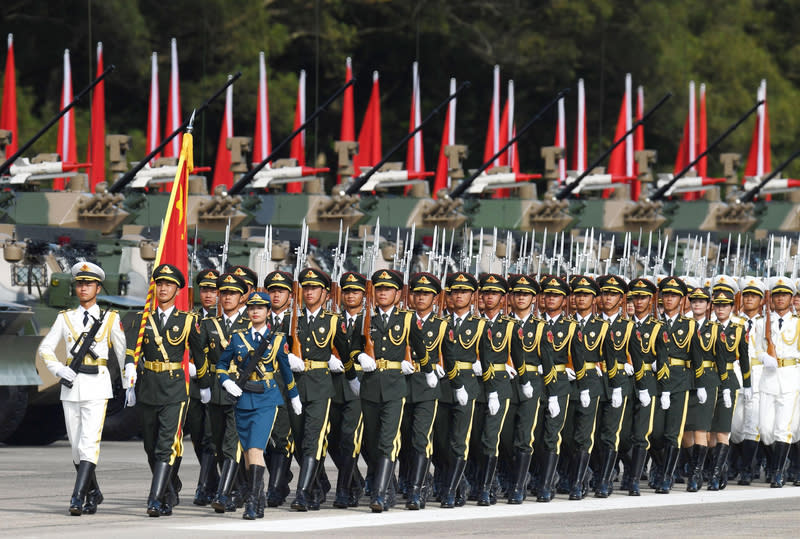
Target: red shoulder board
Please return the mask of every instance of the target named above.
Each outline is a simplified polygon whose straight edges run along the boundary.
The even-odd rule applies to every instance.
[[[547,336],[548,342],[553,343],[554,341],[554,336],[552,331],[548,331],[547,334]]]
[[[665,330],[663,333],[663,339],[665,343],[668,343],[669,341],[669,337],[667,332]]]

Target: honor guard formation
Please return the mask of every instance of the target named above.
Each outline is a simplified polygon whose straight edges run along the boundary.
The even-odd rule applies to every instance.
[[[324,503],[343,510],[365,504],[377,514],[399,505],[418,511],[435,502],[444,508],[534,500],[608,498],[614,491],[636,497],[647,490],[666,495],[674,489],[719,491],[735,480],[740,486],[765,481],[775,488],[800,484],[800,316],[800,280],[773,271],[771,254],[764,277],[740,276],[742,265],[737,261],[730,276],[663,275],[658,265],[635,277],[633,265],[621,262],[619,274],[598,271],[604,264],[549,262],[530,272],[530,260],[504,264],[501,272],[463,271],[471,262],[448,266],[431,254],[426,271],[411,273],[411,256],[392,268],[345,271],[343,254],[337,247],[332,276],[299,257],[294,274],[277,268],[262,277],[245,266],[201,270],[194,279],[200,305],[192,312],[177,310],[174,299],[187,282],[179,268],[163,263],[153,270],[155,310],[137,315],[124,328],[116,311],[99,309],[96,300],[106,276],[98,265],[80,261],[71,268],[79,308],[61,312],[38,351],[50,371],[62,380],[61,399],[77,475],[68,510],[72,515],[93,514],[104,499],[96,472],[106,404],[111,395],[110,362],[122,370],[127,404],[137,408],[152,481],[145,511],[152,517],[168,516],[180,500],[184,434],[189,434],[200,468],[192,503],[219,513],[242,511],[244,520],[264,518],[266,508],[286,507],[299,512],[318,510]],[[54,352],[62,339],[69,354],[65,365]],[[338,476],[329,477],[324,463],[330,455]]]

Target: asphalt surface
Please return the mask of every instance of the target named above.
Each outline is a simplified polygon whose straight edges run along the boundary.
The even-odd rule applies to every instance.
[[[192,453],[185,457],[181,470],[184,487],[181,503],[170,517],[149,518],[145,512],[150,476],[141,442],[103,442],[97,474],[105,498],[96,515],[69,516],[67,510],[75,476],[66,440],[44,447],[0,447],[0,535],[12,537],[139,537],[251,537],[292,533],[307,536],[359,537],[441,537],[499,535],[507,537],[587,536],[606,537],[751,536],[800,537],[800,487],[788,486],[776,490],[762,483],[746,487],[731,485],[722,492],[685,493],[681,484],[669,495],[658,495],[646,489],[638,499],[619,492],[604,500],[591,498],[575,503],[560,495],[548,505],[529,501],[517,507],[503,503],[484,509],[471,502],[465,507],[445,511],[434,504],[422,511],[411,512],[399,506],[380,515],[373,515],[366,506],[345,510],[332,509],[330,494],[326,505],[319,512],[297,513],[285,507],[267,510],[263,520],[243,521],[240,512],[216,515],[210,507],[198,507],[190,504],[199,467]],[[335,470],[331,468],[328,475],[335,478]]]

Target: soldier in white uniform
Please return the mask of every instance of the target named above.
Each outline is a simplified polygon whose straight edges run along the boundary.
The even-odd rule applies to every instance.
[[[70,515],[80,516],[83,512],[94,514],[103,497],[96,480],[95,469],[99,455],[99,448],[106,410],[107,400],[112,397],[111,379],[107,365],[108,361],[117,361],[122,372],[125,355],[126,343],[118,313],[111,309],[102,314],[96,300],[106,274],[99,266],[88,262],[79,262],[71,268],[76,294],[80,303],[79,307],[59,313],[49,332],[40,345],[39,354],[52,374],[69,383],[61,387],[61,396],[68,438],[72,449],[72,459],[77,471],[77,477],[69,508]],[[73,359],[71,350],[78,350],[84,337],[102,316],[102,321],[91,345],[94,357],[90,354],[85,356],[77,372],[69,366]],[[63,338],[68,354],[66,365],[55,356],[55,348]]]
[[[791,301],[795,291],[794,285],[790,279],[779,276],[769,282],[774,310],[770,316],[770,328],[766,328],[766,318],[756,321],[751,336],[751,350],[763,365],[763,369],[759,386],[760,396],[759,427],[763,444],[772,446],[773,461],[771,468],[775,471],[770,485],[774,488],[782,488],[784,481],[784,470],[792,439],[792,415],[798,390],[798,363],[800,359],[800,350],[798,340],[800,336],[800,318],[791,311]],[[771,355],[767,350],[766,330],[770,332],[775,354]]]

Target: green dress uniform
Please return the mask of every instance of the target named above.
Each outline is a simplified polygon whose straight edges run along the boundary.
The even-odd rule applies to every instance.
[[[447,338],[444,343],[443,356],[444,368],[454,396],[454,403],[448,407],[447,429],[444,437],[448,445],[445,479],[440,503],[443,508],[450,508],[464,503],[463,489],[459,490],[469,454],[470,439],[476,399],[482,390],[481,380],[489,380],[492,375],[492,370],[484,352],[486,319],[468,313],[461,317],[452,314],[448,319],[449,327]],[[476,291],[479,283],[471,274],[464,272],[457,272],[446,276],[446,289],[450,291],[461,290]],[[474,363],[480,363],[481,378],[475,372]],[[458,399],[460,393],[463,405]],[[457,490],[460,495],[456,501]]]
[[[501,444],[504,448],[503,455],[510,467],[512,484],[508,496],[508,504],[520,504],[525,499],[527,478],[533,454],[534,442],[544,388],[543,378],[539,371],[544,372],[539,353],[541,341],[544,334],[544,321],[532,311],[523,320],[515,316],[515,322],[521,334],[521,345],[527,380],[531,384],[528,390],[518,376],[512,380],[512,394],[506,420],[501,437]],[[511,275],[508,279],[510,291],[528,293],[536,295],[540,287],[533,276]]]
[[[545,338],[541,341],[540,352],[543,365],[550,365],[550,369],[544,371],[545,392],[548,398],[548,413],[544,416],[543,445],[544,453],[541,465],[542,473],[540,479],[541,483],[536,501],[549,502],[552,498],[554,477],[558,462],[561,443],[561,433],[566,420],[569,403],[569,397],[573,390],[573,385],[566,369],[572,369],[576,374],[581,370],[580,357],[574,357],[572,341],[577,331],[577,323],[562,312],[557,318],[545,317]],[[569,292],[569,285],[561,277],[549,276],[543,279],[541,286],[543,294],[559,294],[567,296]],[[552,413],[556,408],[558,413]]]
[[[657,454],[654,460],[664,462],[662,476],[656,479],[656,493],[668,493],[671,488],[673,473],[679,457],[681,439],[683,434],[690,391],[694,386],[696,372],[702,374],[703,357],[697,335],[697,326],[695,321],[678,314],[672,319],[663,319],[666,331],[668,360],[662,364],[658,364],[657,378],[661,395],[661,406],[658,406],[654,415],[653,438],[664,451],[664,458]],[[685,283],[677,277],[667,277],[659,283],[660,293],[671,293],[683,296],[688,292]]]
[[[302,511],[318,508],[318,501],[311,499],[311,488],[323,467],[319,464],[325,456],[331,398],[335,395],[329,365],[334,348],[340,357],[348,357],[349,349],[345,326],[340,320],[339,315],[320,309],[314,314],[303,308],[298,318],[295,339],[301,354],[300,358],[303,362],[304,370],[293,370],[304,412],[300,416],[290,412],[289,416],[296,447],[296,456],[301,464],[295,501],[291,504],[292,509]],[[330,289],[330,278],[323,271],[307,268],[300,271],[300,283],[302,287],[317,286]]]
[[[649,313],[644,319],[638,319],[634,316],[632,320],[634,328],[628,347],[628,351],[634,371],[634,380],[638,398],[634,399],[630,419],[624,419],[623,425],[622,448],[631,447],[631,469],[629,491],[630,496],[640,496],[639,481],[643,470],[648,450],[650,450],[650,437],[652,432],[655,411],[658,406],[659,387],[652,367],[668,363],[667,346],[668,337],[664,324]],[[644,296],[655,297],[657,286],[645,278],[636,278],[629,283],[629,296]]]
[[[725,322],[719,324],[719,344],[717,351],[725,366],[720,372],[721,386],[711,425],[711,433],[730,433],[740,384],[735,372],[735,362],[738,360],[742,377],[742,385],[747,388],[751,387],[749,354],[745,326],[730,318]],[[711,477],[708,484],[708,490],[718,490],[724,487],[726,482],[728,453],[730,448],[729,444],[717,443],[713,450],[712,459],[713,465]],[[735,291],[727,286],[724,281],[714,285],[712,304],[733,304]],[[725,395],[727,390],[728,398],[727,407]]]
[[[158,309],[146,317],[140,357],[137,366],[136,400],[140,413],[143,443],[153,475],[148,504],[148,515],[155,516],[171,514],[171,507],[177,499],[178,484],[174,484],[170,477],[176,478],[183,449],[182,439],[183,427],[189,398],[188,385],[188,373],[184,371],[183,360],[185,352],[190,348],[195,362],[199,387],[210,387],[212,379],[210,371],[201,351],[195,328],[197,321],[196,315],[173,308],[167,314]],[[186,284],[179,268],[163,263],[152,272],[154,280],[166,280],[176,283],[181,288]],[[126,330],[126,337],[130,343],[136,343],[143,312],[138,314]],[[126,363],[136,363],[133,350],[129,349]],[[165,497],[169,482],[170,495]]]
[[[218,383],[213,383],[211,399],[208,405],[208,413],[212,439],[216,454],[216,460],[221,468],[221,478],[212,503],[216,511],[222,510],[232,511],[236,508],[226,492],[226,485],[232,484],[242,460],[242,450],[236,427],[234,408],[234,403]],[[250,322],[244,314],[238,313],[230,318],[224,314],[203,319],[196,329],[200,345],[208,362],[210,371],[216,376],[217,365],[223,352],[229,345],[234,333],[250,328]],[[245,294],[248,286],[240,277],[231,273],[224,273],[218,278],[217,287],[220,292],[231,291]]]
[[[428,356],[422,332],[414,320],[415,313],[393,307],[388,314],[378,310],[370,322],[370,336],[374,344],[376,369],[369,372],[365,369],[361,382],[360,394],[364,419],[364,442],[368,449],[368,458],[370,474],[373,478],[371,509],[376,513],[384,510],[386,491],[393,474],[394,463],[401,447],[400,426],[408,390],[401,368],[406,354],[406,348],[410,347],[412,354],[419,358],[421,372],[433,372],[433,366]],[[379,270],[371,277],[375,287],[386,286],[398,289],[402,287],[403,276],[391,270]],[[359,356],[364,347],[361,342],[350,355]]]
[[[433,434],[434,420],[437,414],[439,398],[441,394],[438,378],[430,378],[437,375],[422,372],[420,358],[412,355],[414,372],[406,376],[408,395],[404,409],[401,430],[401,446],[400,463],[408,462],[408,470],[401,469],[401,474],[406,471],[405,484],[409,486],[407,508],[413,510],[424,509],[427,499],[427,489],[425,483],[433,450]],[[442,346],[448,331],[447,321],[431,312],[422,320],[416,312],[414,320],[421,330],[429,361],[437,365],[441,356]],[[429,273],[416,273],[409,278],[409,289],[410,293],[429,292],[437,296],[441,291],[441,285],[437,277]],[[435,387],[429,387],[428,378],[435,380]]]

